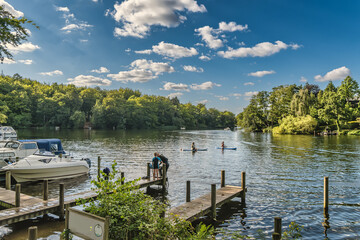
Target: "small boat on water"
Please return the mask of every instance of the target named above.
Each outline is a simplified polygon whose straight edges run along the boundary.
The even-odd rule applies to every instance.
[[[223,147],[218,147],[215,149],[228,150],[237,150],[237,148],[235,147],[227,147],[221,148]]]
[[[191,149],[179,149],[182,151],[189,151],[193,152],[202,151],[207,151],[208,149],[207,148],[201,149],[202,148],[197,148],[196,151],[195,151]]]
[[[63,179],[67,178],[71,178],[83,175],[88,174],[91,164],[90,159],[86,159],[76,160],[69,156],[61,157],[63,156],[56,155],[50,152],[40,152],[40,151],[35,154],[26,157],[16,162],[2,168],[3,170],[11,172],[11,176],[19,183],[24,182],[44,180]]]

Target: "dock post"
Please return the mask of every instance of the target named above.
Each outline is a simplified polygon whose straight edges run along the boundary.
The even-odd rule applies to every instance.
[[[59,214],[59,219],[63,220],[64,218],[64,185],[62,182],[60,185],[59,201],[59,210],[58,208]]]
[[[28,230],[28,240],[37,240],[37,226],[31,226],[33,227],[29,227]]]
[[[19,157],[16,157],[16,162],[20,161],[19,160]]]
[[[241,187],[243,191],[243,193],[241,197],[241,202],[245,202],[246,190],[246,174],[245,172],[241,172]]]
[[[15,189],[16,194],[15,195],[15,207],[20,207],[20,198],[21,184],[16,184]]]
[[[282,232],[281,227],[282,229],[282,221],[280,217],[275,217],[274,220],[274,232],[272,236],[273,236],[273,240],[280,240],[281,238]]]
[[[190,202],[191,201],[190,198],[190,182],[189,179],[186,183],[186,202]]]
[[[124,172],[121,172],[121,185],[125,184],[124,183],[124,179],[125,181],[124,176]]]
[[[167,189],[166,188],[166,181],[167,177],[166,166],[163,166],[162,170],[163,172],[163,177],[162,181],[163,179],[162,184],[163,190]]]
[[[211,211],[213,219],[216,219],[216,184],[211,184]]]
[[[98,175],[97,173],[98,177],[98,181],[100,181],[100,178],[101,174],[100,176],[101,162],[101,158],[102,157],[98,156]]]
[[[328,177],[324,177],[324,209],[326,210],[328,209],[329,201],[328,197],[329,195],[328,189],[329,185],[328,181]]]
[[[221,187],[225,187],[225,170],[221,170]]]
[[[150,179],[150,163],[147,163],[147,178]]]
[[[48,180],[44,180],[43,183],[43,200],[46,201],[48,200]]]
[[[65,240],[69,240],[69,205],[66,205],[65,218],[65,237],[64,235]]]
[[[6,171],[6,188],[7,190],[11,190],[11,172],[10,171]]]

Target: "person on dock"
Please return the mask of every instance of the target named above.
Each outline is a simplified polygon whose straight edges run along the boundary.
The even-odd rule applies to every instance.
[[[156,151],[154,154],[154,158],[152,159],[153,171],[153,177],[154,179],[159,177],[159,165],[161,161],[162,160],[158,157],[158,153]]]
[[[192,152],[196,152],[197,150],[195,146],[195,144],[196,143],[192,142],[191,149]]]
[[[159,157],[163,164],[163,167],[166,167],[166,173],[169,167],[168,157],[167,159],[163,154],[159,154],[158,152],[158,157]],[[162,171],[160,171],[160,176],[162,176]]]
[[[106,180],[108,180],[110,172],[110,169],[107,167],[106,166],[103,170],[103,173],[107,174],[104,176],[105,181]]]

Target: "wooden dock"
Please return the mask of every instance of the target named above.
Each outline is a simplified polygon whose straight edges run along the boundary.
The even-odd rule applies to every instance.
[[[16,192],[11,190],[7,190],[3,188],[0,188],[0,206],[8,208],[0,211],[0,226],[15,223],[42,215],[50,213],[54,213],[60,215],[64,212],[64,208],[60,210],[62,204],[65,208],[66,205],[74,206],[76,204],[76,200],[81,198],[87,200],[92,199],[96,199],[97,195],[94,191],[87,191],[70,195],[64,196],[63,200],[60,198],[56,198],[45,200],[27,195],[23,194],[20,194],[20,207],[16,207]],[[158,179],[154,180],[148,179],[142,179],[137,182],[136,186],[141,188],[147,187],[153,185],[163,185],[163,179]]]

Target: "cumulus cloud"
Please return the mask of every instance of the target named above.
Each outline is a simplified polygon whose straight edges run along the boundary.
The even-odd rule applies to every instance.
[[[343,66],[343,67],[338,68],[328,72],[323,76],[319,75],[317,75],[314,77],[315,81],[321,82],[338,80],[342,80],[346,78],[346,77],[350,75],[350,69],[346,68],[348,67]]]
[[[31,65],[33,62],[33,60],[28,59],[26,60],[19,60],[18,62],[22,63],[26,65]]]
[[[4,58],[3,62],[1,63],[6,64],[15,64],[16,62],[17,61],[8,58]]]
[[[230,22],[228,23],[224,22],[220,22],[219,24],[219,28],[218,29],[214,29],[210,26],[206,26],[196,29],[195,30],[202,39],[207,45],[208,47],[212,49],[216,49],[222,47],[223,47],[223,40],[219,39],[219,37],[225,38],[224,32],[228,32],[243,31],[248,29],[248,25],[239,25],[234,22]]]
[[[67,7],[63,7],[55,6],[56,11],[65,12],[70,12],[69,8]]]
[[[198,58],[203,61],[207,61],[211,60],[211,58],[207,56],[203,55]]]
[[[176,97],[178,98],[183,95],[183,93],[177,92],[176,93],[172,93],[168,95],[168,98],[172,99]]]
[[[53,70],[55,71],[47,72],[43,72],[39,73],[40,75],[47,76],[64,75],[63,74],[63,72],[59,70]]]
[[[262,77],[266,75],[275,74],[276,72],[272,70],[268,71],[264,70],[265,71],[260,71],[249,73],[248,76],[258,77]]]
[[[93,27],[93,25],[90,25],[86,23],[82,23],[74,24],[76,23],[72,23],[67,25],[60,29],[66,32],[67,33],[71,33],[72,31],[81,30],[87,30],[89,28]]]
[[[152,79],[154,79],[164,72],[171,73],[175,71],[174,68],[167,63],[159,62],[154,62],[150,60],[143,59],[140,59],[133,61],[130,65],[131,70],[127,71],[120,71],[119,73],[115,74],[108,74],[107,77],[114,79],[112,80],[120,81],[125,83],[129,81],[132,82],[146,82]]]
[[[109,86],[111,83],[111,81],[107,79],[93,76],[89,75],[80,75],[73,78],[69,78],[67,79],[71,85],[72,84],[73,84],[77,86]]]
[[[194,47],[188,48],[174,44],[168,43],[166,43],[162,41],[157,45],[152,46],[152,49],[150,49],[139,51],[135,51],[135,53],[148,54],[152,53],[153,52],[160,55],[170,58],[175,59],[186,57],[190,57],[198,54],[197,50]]]
[[[0,0],[0,5],[5,7],[3,8],[15,17],[15,18],[19,18],[24,16],[24,13],[20,11],[14,9],[14,7],[5,1],[4,0]]]
[[[187,19],[181,12],[206,12],[206,9],[204,5],[198,5],[195,0],[125,0],[120,3],[116,2],[114,6],[114,10],[110,14],[116,21],[122,24],[122,28],[116,27],[113,34],[117,37],[130,37],[143,38],[148,35],[152,26],[158,26],[170,28],[171,27],[176,27]]]
[[[219,100],[223,101],[227,101],[230,99],[228,97],[220,96],[216,96],[220,99]]]
[[[302,76],[300,80],[300,82],[306,83],[307,81],[307,79],[306,78]]]
[[[246,82],[245,81],[244,86],[248,86],[249,85],[253,86],[255,84],[252,82]]]
[[[91,70],[91,72],[100,73],[98,74],[102,73],[106,73],[110,72],[109,69],[108,69],[105,67],[101,67],[98,69]]]
[[[187,84],[180,83],[178,84],[170,82],[168,82],[164,84],[163,88],[160,89],[162,90],[166,90],[171,91],[169,90],[180,91],[189,91],[188,86]]]
[[[210,81],[206,82],[205,82],[199,85],[200,84],[192,84],[190,87],[191,89],[196,90],[208,90],[213,88],[214,87],[219,87],[222,85],[214,83]]]
[[[183,69],[186,71],[193,72],[204,72],[204,69],[199,67],[200,68],[194,67],[196,66],[185,65],[184,67],[183,65]]]
[[[295,50],[299,48],[300,46],[296,44],[287,44],[281,41],[276,41],[275,44],[268,42],[264,42],[256,44],[254,47],[241,47],[237,49],[230,49],[226,51],[220,51],[219,50],[218,55],[224,58],[233,59],[231,58],[248,57],[263,57],[270,56],[283,50],[290,48]]]
[[[8,44],[6,46],[8,49],[9,50],[15,54],[16,54],[20,52],[32,52],[41,48],[37,45],[35,45],[30,42],[26,42],[26,43],[21,44],[17,46],[15,46]]]
[[[250,97],[254,95],[256,95],[260,92],[256,91],[251,91],[249,92],[245,92],[244,95],[246,97]]]

